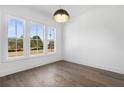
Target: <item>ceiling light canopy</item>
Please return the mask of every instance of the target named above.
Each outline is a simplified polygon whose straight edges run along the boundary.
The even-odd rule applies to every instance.
[[[54,14],[53,17],[56,22],[63,23],[68,21],[70,17],[67,11],[63,9],[61,9],[57,10]]]

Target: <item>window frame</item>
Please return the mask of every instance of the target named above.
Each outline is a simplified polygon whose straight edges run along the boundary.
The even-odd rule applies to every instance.
[[[17,60],[25,57],[25,39],[24,41],[25,37],[25,33],[26,35],[25,30],[25,20],[23,18],[19,17],[12,16],[8,15],[6,19],[6,26],[7,40],[7,45],[6,43],[7,47],[7,49],[6,53],[7,51],[6,56],[7,56],[6,59],[9,60]],[[19,21],[23,23],[23,39],[22,37],[23,43],[23,55],[21,56],[17,56],[17,53],[16,56],[12,57],[9,57],[8,48],[8,21],[9,19],[13,19]],[[16,39],[17,40],[17,36]],[[15,42],[17,43],[17,41]],[[17,45],[16,46],[17,48]]]
[[[3,27],[4,25],[3,30],[5,30],[4,34],[5,36],[5,44],[4,42],[5,48],[3,56],[4,54],[4,56],[2,60],[4,61],[2,62],[7,62],[5,63],[10,62],[16,61],[32,58],[43,57],[54,54],[55,52],[56,54],[57,48],[56,50],[57,46],[57,43],[56,45],[57,39],[57,31],[56,31],[57,29],[55,25],[50,24],[46,24],[37,20],[33,19],[34,20],[30,19],[26,20],[24,17],[18,16],[11,14],[13,15],[6,15],[1,18],[3,18],[2,21],[4,24],[2,24]],[[23,23],[23,55],[21,56],[9,57],[8,54],[8,20],[10,19],[14,19]],[[43,42],[44,40],[43,45],[44,45],[43,48],[43,53],[32,55],[30,53],[30,31],[29,33],[30,29],[29,31],[30,27],[30,23],[34,23],[40,25],[41,25],[44,29],[43,33],[44,32]],[[54,46],[55,44],[54,48],[54,52],[48,52],[48,47],[47,49],[48,43],[47,33],[48,31],[48,27],[50,27],[54,28],[55,34],[54,44],[55,42]],[[29,45],[28,46],[28,47],[25,46]],[[24,41],[27,40],[29,41]]]
[[[46,35],[46,41],[47,43],[46,44],[47,48],[46,46],[47,50],[46,48],[47,54],[47,55],[51,54],[55,54],[56,52],[56,47],[57,45],[56,44],[57,40],[56,42],[57,38],[57,35],[56,37],[57,33],[56,30],[57,32],[56,27],[49,25],[47,26]],[[54,52],[48,52],[48,42],[49,44],[48,37],[48,27],[54,28],[55,33],[54,46]]]
[[[45,54],[45,40],[46,42],[45,36],[46,38],[45,34],[46,30],[45,32],[46,26],[46,25],[40,22],[36,21],[32,20],[34,21],[29,21],[28,32],[29,30],[29,55],[30,57],[34,57],[37,56],[35,57],[40,56],[44,56]],[[31,40],[35,40],[36,39],[31,39],[30,36],[30,28],[31,24],[33,24],[43,27],[43,53],[31,54]],[[38,47],[37,46],[37,48],[38,48]]]

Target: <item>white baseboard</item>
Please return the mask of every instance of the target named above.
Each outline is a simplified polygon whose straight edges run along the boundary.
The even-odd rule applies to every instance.
[[[72,61],[67,59],[63,59],[68,62],[77,64],[84,65],[96,68],[108,71],[120,74],[123,74],[124,76],[124,71],[123,71],[119,69],[109,68],[101,66],[94,65],[83,63],[81,63],[77,61]]]

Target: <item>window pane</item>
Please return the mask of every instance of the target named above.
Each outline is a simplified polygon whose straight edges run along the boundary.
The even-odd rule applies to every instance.
[[[10,18],[9,17],[8,24],[8,57],[12,57],[21,56],[23,55],[23,37],[24,31],[23,33],[24,29],[24,25],[23,22],[16,19]]]
[[[17,51],[17,56],[23,56],[23,50],[19,51]]]
[[[37,47],[37,40],[32,40],[30,41],[31,45],[30,43],[31,47],[32,48]]]
[[[54,41],[53,40],[49,40],[48,47],[48,52],[54,52]]]
[[[8,57],[15,57],[16,55],[16,50],[8,50]]]
[[[8,38],[8,42],[16,42],[16,38]]]
[[[17,56],[22,56],[23,54],[23,39],[18,39],[17,42]]]
[[[43,53],[43,49],[44,48],[40,47],[38,49],[38,54]]]
[[[8,49],[11,50],[15,50],[16,48],[16,42],[10,42],[12,41],[8,42]]]
[[[16,56],[16,42],[10,42],[12,41],[8,42],[8,57],[11,57]]]
[[[32,39],[36,39],[37,35],[37,31],[36,33],[37,29],[37,26],[35,24],[31,24],[30,27],[30,38]]]
[[[42,40],[38,40],[38,53],[43,53],[43,41]]]
[[[38,25],[37,28],[37,35],[39,36],[38,40],[39,39],[43,40],[44,36],[44,27],[40,25]]]
[[[12,19],[9,19],[8,22],[8,38],[16,38],[16,27],[15,29],[16,25],[16,21]]]
[[[31,50],[31,54],[36,54],[43,53],[43,46],[44,32],[44,26],[41,25],[36,23],[37,24],[33,23],[30,25],[30,40],[31,38],[30,42],[31,40],[30,45],[31,49],[29,50]]]
[[[32,49],[30,53],[31,53],[31,55],[37,54],[37,47],[35,51],[35,49]]]
[[[55,29],[52,27],[48,27],[48,39],[55,39]]]
[[[37,47],[38,43],[37,42],[39,41],[35,40],[31,40],[30,43],[31,50],[30,48],[31,52],[31,54],[37,54]]]
[[[38,40],[38,54],[43,53],[43,45],[44,33],[44,27],[40,25],[38,25],[38,27],[37,32],[39,37]]]
[[[23,22],[17,21],[17,38],[23,38],[23,32],[24,34],[23,30],[24,30]]]
[[[43,49],[43,41],[39,39],[37,42],[38,42],[38,47],[42,47]]]
[[[47,35],[48,39],[48,52],[54,52],[55,46],[55,29],[52,27],[48,27],[48,33],[47,31],[48,37]]]

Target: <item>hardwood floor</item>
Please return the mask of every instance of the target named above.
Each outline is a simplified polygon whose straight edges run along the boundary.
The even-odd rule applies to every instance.
[[[3,87],[55,87],[84,87],[99,87],[110,86],[108,87],[116,86],[120,87],[120,86],[124,87],[124,75],[119,74],[103,70],[86,66],[77,64],[71,63],[64,61],[60,61],[58,62],[53,63],[43,66],[42,66],[25,71],[24,71],[10,75],[3,77],[0,78],[0,86]]]

